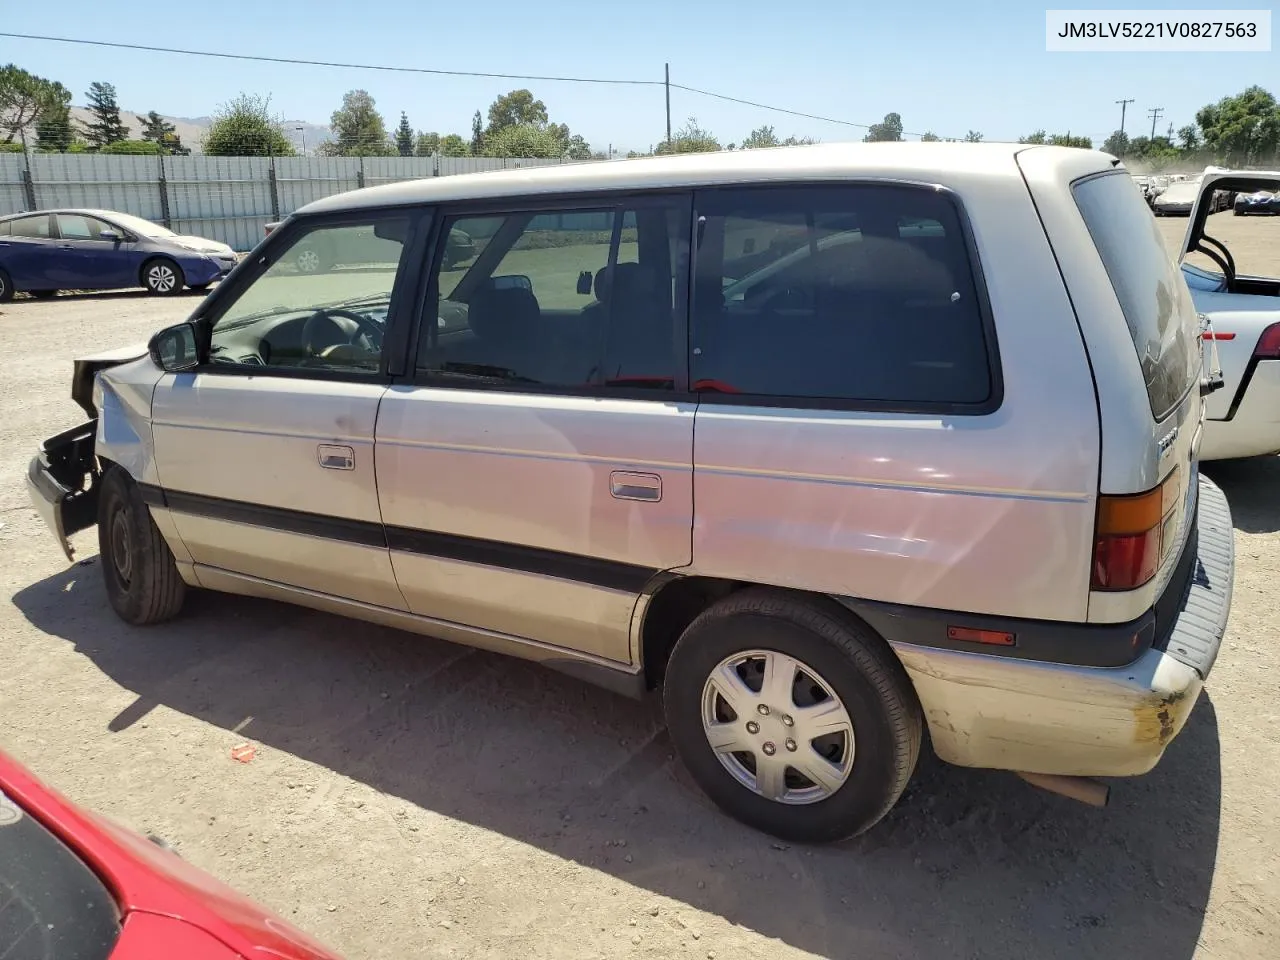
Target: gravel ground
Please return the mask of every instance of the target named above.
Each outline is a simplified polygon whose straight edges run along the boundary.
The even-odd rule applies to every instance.
[[[37,442],[77,421],[68,393],[71,358],[87,350],[131,342],[184,315],[197,301],[118,294],[15,302],[0,309],[0,681],[0,744],[74,800],[173,843],[186,858],[283,914],[351,958],[663,957],[784,958],[807,956],[882,958],[1276,957],[1280,932],[1280,761],[1276,589],[1280,576],[1280,458],[1208,467],[1232,500],[1239,558],[1230,633],[1205,694],[1160,766],[1145,778],[1116,782],[1109,808],[1099,811],[1036,790],[1007,774],[949,768],[926,755],[900,806],[866,838],[830,849],[787,847],[732,823],[709,807],[672,758],[655,703],[630,702],[520,662],[267,602],[199,595],[179,622],[143,631],[124,627],[106,608],[92,531],[76,538],[82,562],[69,568],[28,505],[22,478]],[[1214,231],[1261,247],[1280,232],[1280,220],[1232,221]],[[259,746],[251,764],[233,762],[229,750],[245,739]],[[1180,236],[1186,220],[1158,221],[1168,237]]]

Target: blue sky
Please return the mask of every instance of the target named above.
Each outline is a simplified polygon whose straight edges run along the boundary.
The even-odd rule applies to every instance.
[[[265,55],[469,70],[661,80],[664,60],[670,62],[673,82],[862,124],[879,121],[887,111],[900,112],[906,130],[958,137],[975,128],[991,139],[1011,139],[1039,128],[1103,138],[1119,124],[1118,98],[1130,98],[1127,128],[1131,135],[1150,130],[1149,108],[1164,107],[1160,129],[1190,123],[1198,107],[1257,82],[1280,94],[1280,54],[1069,54],[1044,52],[1044,5],[1008,2],[956,4],[950,0],[880,4],[818,0],[803,2],[660,0],[621,4],[566,0],[542,5],[521,0],[380,0],[359,4],[329,0],[270,0],[177,7],[158,17],[154,3],[103,3],[99,0],[25,3],[9,0],[1,30]],[[271,94],[273,107],[288,118],[325,124],[346,90],[368,89],[391,127],[404,109],[415,128],[467,134],[472,113],[513,87],[526,86],[548,105],[552,120],[566,123],[600,149],[646,148],[664,136],[662,88],[428,76],[244,62],[0,38],[0,62],[10,61],[69,86],[78,105],[92,80],[113,82],[124,109],[200,117],[241,91]],[[779,135],[811,135],[826,141],[861,139],[860,129],[787,116],[673,90],[673,126],[692,116],[726,143],[741,140],[753,127],[771,123]],[[1213,4],[1165,2],[1164,8],[1206,9]]]

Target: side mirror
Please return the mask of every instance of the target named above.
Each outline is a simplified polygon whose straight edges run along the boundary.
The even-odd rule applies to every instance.
[[[164,329],[153,335],[148,344],[148,353],[153,363],[166,372],[175,373],[194,369],[199,363],[199,353],[195,325],[189,322],[183,322]]]
[[[527,275],[501,275],[490,278],[490,287],[495,290],[512,289],[522,289],[532,291],[533,287],[531,280]]]
[[[122,234],[115,230],[108,229],[99,232],[99,238],[106,241],[119,242],[123,240]]]
[[[576,290],[577,294],[582,295],[588,295],[592,292],[593,274],[589,271],[581,271],[577,279]]]

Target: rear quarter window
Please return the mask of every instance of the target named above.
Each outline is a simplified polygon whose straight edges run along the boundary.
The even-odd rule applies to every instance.
[[[938,189],[888,183],[737,188],[705,191],[696,198],[699,234],[691,327],[691,381],[694,388],[726,402],[768,402],[781,405],[983,413],[999,404],[995,347],[957,201]]]
[[[1150,211],[1128,175],[1119,171],[1076,182],[1073,195],[1120,304],[1141,368],[1154,418],[1161,420],[1177,405],[1199,373],[1201,359],[1198,318],[1189,290],[1164,243]]]

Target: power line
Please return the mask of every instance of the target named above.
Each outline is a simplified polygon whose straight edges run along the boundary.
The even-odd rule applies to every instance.
[[[0,37],[45,41],[154,52],[295,65],[319,66],[392,72],[505,79],[646,86],[661,86],[663,81],[649,80],[569,77],[542,75],[531,75],[371,64],[365,64],[207,51],[75,38],[0,32]]]
[[[665,80],[594,78],[473,71],[344,62],[188,49],[111,41],[5,32],[0,32],[0,37],[84,45],[141,51],[281,64],[314,66],[420,74],[556,82],[643,86],[668,86]],[[793,116],[865,130],[869,130],[872,125],[818,115],[762,103],[676,83],[669,83],[669,87],[694,94]],[[919,133],[903,131],[906,136],[924,136]]]

